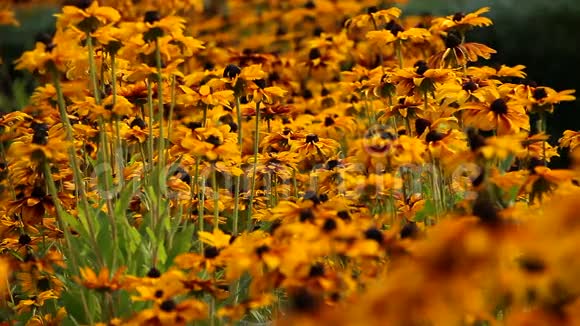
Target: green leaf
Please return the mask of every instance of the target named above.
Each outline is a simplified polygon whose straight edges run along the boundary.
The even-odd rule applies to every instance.
[[[422,210],[421,210],[415,215],[414,220],[416,222],[424,222],[429,216],[433,216],[435,212],[435,206],[433,200],[429,199],[427,200],[426,200],[425,204]]]
[[[167,263],[167,258],[168,258],[164,243],[164,239],[161,238],[158,242],[157,245],[157,259],[160,265],[165,265],[166,261]]]
[[[190,251],[192,244],[193,235],[195,228],[195,224],[190,224],[185,227],[177,231],[174,236],[172,244],[171,249],[168,255],[169,260],[171,261],[180,254],[185,253]]]
[[[139,233],[137,229],[131,227],[128,229],[129,241],[129,253],[134,254],[140,246],[142,242],[142,238],[140,233]]]
[[[148,235],[151,241],[151,243],[156,243],[157,241],[157,237],[154,233],[154,232],[150,227],[146,227],[146,232]]]

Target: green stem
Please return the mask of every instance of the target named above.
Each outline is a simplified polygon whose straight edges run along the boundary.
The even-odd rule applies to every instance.
[[[537,123],[537,129],[538,133],[545,133],[547,128],[546,112],[542,107],[539,111],[539,117]],[[546,156],[546,141],[542,141],[542,161],[545,166],[547,161]]]
[[[60,82],[60,75],[56,67],[52,67],[53,82],[57,96],[57,102],[61,119],[65,129],[66,140],[70,145],[68,148],[68,154],[76,187],[75,188],[80,198],[80,205],[85,217],[88,227],[88,231],[91,236],[91,240],[97,259],[99,266],[103,267],[103,260],[97,245],[95,229],[88,208],[89,206],[86,194],[84,181],[80,170],[74,145],[74,141],[72,127],[66,111],[66,106]]]
[[[148,141],[149,149],[148,179],[148,184],[154,188],[159,186],[159,179],[155,178],[154,167],[154,145],[153,124],[154,120],[152,92],[151,80],[147,80],[148,101],[149,129]],[[152,229],[156,231],[157,227],[159,214],[158,210],[161,206],[156,198],[151,198],[150,224]],[[158,244],[154,242],[152,253],[152,265],[155,266],[157,261],[158,248]],[[157,198],[161,194],[155,191]]]
[[[255,135],[253,151],[253,169],[251,183],[251,188],[249,196],[249,201],[247,211],[247,217],[246,226],[249,230],[251,223],[252,210],[253,206],[253,202],[255,195],[256,177],[258,160],[257,159],[259,147],[260,134],[259,130],[260,116],[260,102],[256,102],[256,114],[255,131]]]
[[[164,147],[165,143],[164,130],[164,115],[163,92],[163,85],[162,66],[160,50],[158,43],[156,39],[155,46],[155,57],[157,69],[158,96],[158,107],[159,137],[158,160],[160,167],[160,172],[162,171],[165,164],[164,157]],[[161,196],[158,196],[159,206],[162,199]]]
[[[201,190],[199,202],[198,215],[199,231],[202,232],[204,231],[204,221],[205,199],[205,177],[201,176],[201,186],[203,189]],[[200,253],[203,254],[204,249],[204,245],[202,241],[200,241]]]
[[[95,102],[98,106],[101,102],[100,95],[100,91],[99,91],[97,78],[96,71],[96,65],[94,55],[94,51],[93,40],[91,36],[87,34],[87,44],[89,55],[88,61],[89,61],[89,71],[93,93],[95,100]]]
[[[149,79],[147,82],[148,110],[149,120],[148,127],[149,131],[148,140],[148,145],[149,149],[148,156],[149,166],[148,170],[151,171],[153,170],[154,145],[153,126],[154,121],[153,117],[153,113],[152,92],[151,82]]]
[[[239,198],[240,190],[241,176],[236,176],[235,180],[234,199],[234,203],[233,222],[232,231],[234,235],[238,234],[239,205]],[[238,133],[238,144],[240,151],[240,155],[243,156],[243,140],[242,115],[240,105],[240,98],[236,96],[235,103],[237,113]]]
[[[74,247],[71,241],[71,235],[67,225],[62,218],[64,211],[58,198],[58,192],[54,180],[53,180],[51,171],[48,161],[43,161],[43,172],[48,189],[56,209],[56,213],[57,223],[64,234],[64,237],[67,244],[66,248],[69,252],[69,256],[76,273],[79,273],[80,267],[73,249]],[[90,325],[95,325],[83,290],[81,288],[80,292],[83,309],[88,319]]]
[[[167,129],[168,138],[172,133],[172,126],[173,128],[172,122],[174,114],[174,110],[176,102],[176,83],[175,76],[172,76],[171,83],[171,92],[170,97],[171,95],[171,101],[169,115],[167,125],[168,123]],[[170,148],[168,146],[168,150],[167,148],[168,154]]]
[[[219,227],[219,189],[217,181],[217,175],[215,163],[213,164],[211,169],[212,169],[211,173],[213,194],[214,204],[214,229],[218,229]]]
[[[403,69],[404,61],[402,53],[402,41],[400,40],[396,40],[395,43],[395,49],[396,55],[398,60],[399,68]]]

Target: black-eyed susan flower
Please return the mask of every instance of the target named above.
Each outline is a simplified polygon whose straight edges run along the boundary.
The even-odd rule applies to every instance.
[[[449,67],[454,68],[464,66],[466,66],[468,62],[476,62],[479,58],[490,59],[492,54],[498,53],[497,51],[483,44],[474,42],[462,42],[461,35],[455,31],[450,31],[444,37],[445,49],[429,57],[427,61],[431,67]]]
[[[484,7],[479,9],[472,13],[466,13],[458,12],[452,15],[441,17],[434,18],[431,22],[432,26],[432,30],[439,31],[456,30],[464,33],[468,30],[474,27],[484,27],[489,26],[493,24],[492,20],[486,17],[480,16],[483,14],[489,12],[490,8],[488,7]]]
[[[499,135],[512,134],[517,133],[521,130],[529,130],[529,118],[526,114],[524,107],[517,101],[509,97],[504,89],[491,86],[485,90],[485,102],[467,102],[461,107],[463,120],[466,125],[475,127],[484,130],[496,130]]]
[[[123,275],[125,272],[126,268],[119,268],[112,276],[109,269],[105,267],[100,270],[98,274],[89,267],[85,267],[80,269],[80,278],[78,278],[78,283],[85,287],[89,289],[94,289],[98,291],[108,292],[112,292],[117,291],[123,288]]]
[[[563,137],[560,138],[559,142],[561,147],[565,147],[570,148],[570,151],[574,151],[579,145],[580,147],[580,132],[571,130],[567,130],[563,132]]]
[[[84,8],[76,6],[64,6],[62,9],[62,13],[56,15],[57,17],[57,26],[60,30],[70,26],[77,26],[81,28],[85,27],[90,28],[90,31],[95,31],[97,26],[92,25],[95,24],[105,25],[111,23],[115,23],[120,20],[121,15],[115,8],[104,6],[99,6],[98,1],[92,1],[90,5]],[[85,22],[86,26],[78,26],[79,24]]]

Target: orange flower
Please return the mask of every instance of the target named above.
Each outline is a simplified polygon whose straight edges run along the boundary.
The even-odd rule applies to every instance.
[[[571,152],[575,150],[576,148],[580,146],[580,131],[565,130],[563,134],[563,138],[562,136],[559,141],[561,147],[569,147]]]
[[[452,29],[460,30],[464,31],[473,27],[484,27],[492,25],[493,23],[490,18],[485,17],[481,17],[482,14],[489,12],[490,8],[488,7],[483,7],[472,13],[465,14],[460,12],[444,17],[434,18],[432,21],[432,30],[437,31],[446,31]]]
[[[0,7],[0,25],[9,25],[18,26],[20,25],[18,21],[14,16],[14,12],[12,10],[8,9],[1,9]]]
[[[80,269],[81,279],[77,279],[77,282],[89,289],[94,289],[98,291],[107,292],[111,292],[119,290],[123,288],[123,274],[127,268],[125,267],[119,268],[111,278],[109,269],[105,267],[101,269],[98,275],[89,267],[85,267]]]
[[[490,59],[491,55],[497,53],[497,51],[483,44],[472,42],[465,43],[457,32],[451,31],[445,35],[444,40],[446,49],[435,54],[428,58],[427,63],[428,61],[429,66],[436,67],[445,67],[449,66],[453,67],[460,66],[464,66],[469,62],[476,62],[479,57],[486,59]]]
[[[114,8],[103,6],[99,6],[98,1],[93,1],[88,8],[84,9],[74,6],[64,6],[61,14],[56,14],[57,20],[57,29],[64,29],[70,26],[75,26],[88,19],[96,19],[96,21],[102,25],[118,22],[121,18],[120,13]]]
[[[523,106],[517,101],[507,97],[507,89],[491,86],[486,88],[486,92],[484,94],[485,102],[466,102],[460,109],[463,113],[464,123],[483,130],[497,130],[498,135],[513,134],[522,130],[529,130],[529,118]]]

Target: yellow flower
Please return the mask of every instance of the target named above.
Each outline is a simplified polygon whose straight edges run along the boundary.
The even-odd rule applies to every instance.
[[[561,147],[568,147],[570,148],[570,152],[574,151],[576,148],[580,146],[580,131],[565,130],[563,134],[563,138],[562,136],[559,141]]]
[[[199,90],[200,100],[204,103],[211,106],[221,105],[224,106],[229,106],[234,99],[234,92],[231,90],[218,90],[214,91],[210,85],[213,83],[207,83],[209,84],[202,85]],[[184,87],[181,88],[184,89]]]
[[[8,261],[4,258],[0,258],[0,276],[0,288],[0,295],[3,296],[5,295],[9,285],[9,281],[10,269]]]
[[[33,72],[37,71],[43,75],[50,64],[54,65],[60,71],[66,71],[68,66],[78,61],[86,60],[86,52],[80,47],[79,43],[80,39],[78,33],[71,33],[71,30],[65,31],[58,30],[52,40],[48,40],[44,42],[36,42],[34,50],[24,52],[20,58],[15,61],[15,69],[21,70],[25,69]]]
[[[53,290],[48,290],[27,299],[22,300],[17,304],[16,309],[19,313],[26,312],[30,311],[31,307],[37,308],[44,306],[45,300],[57,299],[59,298],[54,292]]]
[[[254,64],[247,67],[244,67],[239,75],[239,78],[241,78],[245,80],[256,80],[263,79],[267,77],[267,75],[262,69],[262,65],[258,64]]]
[[[457,32],[451,31],[444,36],[445,45],[445,49],[433,55],[427,59],[429,66],[434,67],[445,67],[449,66],[453,67],[462,66],[466,66],[468,62],[476,62],[479,58],[490,59],[492,54],[498,53],[497,51],[483,44],[472,42],[463,42]]]
[[[57,310],[55,317],[51,314],[45,314],[44,316],[36,315],[31,318],[26,324],[26,326],[55,326],[62,325],[63,321],[67,316],[67,312],[65,307],[62,307]]]
[[[367,13],[356,16],[345,23],[345,28],[354,30],[362,28],[375,28],[379,26],[395,19],[399,18],[402,12],[400,8],[394,7],[382,10],[376,10],[376,6],[375,8]]]
[[[506,96],[507,89],[497,88],[493,86],[488,86],[484,94],[485,102],[467,102],[461,106],[460,110],[464,113],[462,116],[466,125],[470,125],[483,130],[497,130],[498,135],[512,134],[517,133],[521,130],[525,131],[529,130],[529,118],[523,106],[518,101]]]
[[[539,87],[531,88],[526,88],[527,92],[517,92],[515,97],[521,104],[525,106],[527,111],[531,111],[535,112],[539,110],[544,110],[548,112],[552,112],[555,104],[566,101],[573,101],[576,99],[574,95],[575,90],[566,90],[558,92],[551,88],[547,87]]]
[[[231,237],[230,235],[226,234],[218,228],[215,228],[212,233],[203,231],[198,232],[199,237],[201,241],[205,243],[215,247],[219,249],[225,247],[229,245]]]
[[[493,23],[490,18],[485,17],[481,17],[482,14],[489,12],[490,8],[488,7],[483,7],[472,13],[465,14],[460,12],[456,13],[456,14],[443,17],[434,18],[432,21],[432,30],[439,31],[446,31],[451,29],[466,30],[472,27],[483,27],[492,25]]]
[[[14,16],[14,12],[12,10],[8,9],[4,9],[0,8],[0,25],[9,25],[18,26],[20,25],[18,21]]]
[[[119,268],[111,278],[109,269],[105,267],[101,269],[98,275],[89,267],[80,268],[81,278],[77,280],[80,284],[89,289],[94,289],[98,291],[109,292],[120,290],[123,286],[123,275],[126,269],[126,267]]]
[[[103,100],[102,105],[105,109],[105,110],[110,111],[116,115],[120,117],[127,116],[133,116],[135,113],[135,106],[130,102],[123,96],[117,95],[115,100],[115,104],[113,106],[113,97],[114,96],[110,95]]]
[[[366,34],[367,39],[369,39],[370,43],[374,45],[382,47],[395,41],[400,40],[404,41],[406,40],[417,41],[421,41],[425,40],[431,36],[428,30],[421,28],[411,28],[406,30],[399,32],[395,34],[389,30],[371,31]]]
[[[523,71],[526,67],[523,65],[517,65],[512,67],[506,65],[502,65],[499,69],[492,68],[487,66],[477,67],[472,66],[467,68],[467,74],[474,77],[478,78],[482,80],[487,80],[496,77],[502,78],[503,77],[508,77],[525,78],[527,74]]]
[[[502,160],[507,158],[511,155],[515,155],[523,150],[522,143],[521,143],[525,136],[526,135],[520,134],[515,134],[511,135],[507,135],[487,138],[485,141],[485,145],[480,148],[481,153],[484,157],[488,159],[495,158]]]
[[[64,6],[62,9],[62,13],[54,15],[57,17],[57,29],[64,29],[71,25],[75,26],[89,18],[94,19],[102,25],[118,22],[121,18],[120,13],[114,8],[103,6],[99,6],[98,1],[93,1],[91,5],[84,10],[75,6]]]
[[[189,299],[179,302],[172,299],[167,299],[160,303],[156,303],[153,308],[143,310],[137,313],[135,317],[123,324],[128,325],[185,325],[189,322],[207,319],[208,315],[208,306],[205,302],[193,299]]]
[[[423,61],[419,61],[411,68],[397,69],[391,77],[391,81],[396,85],[397,93],[402,96],[415,96],[421,99],[424,98],[424,94],[432,93],[437,87],[437,86],[445,83],[454,77],[453,71],[450,69],[432,69]]]

